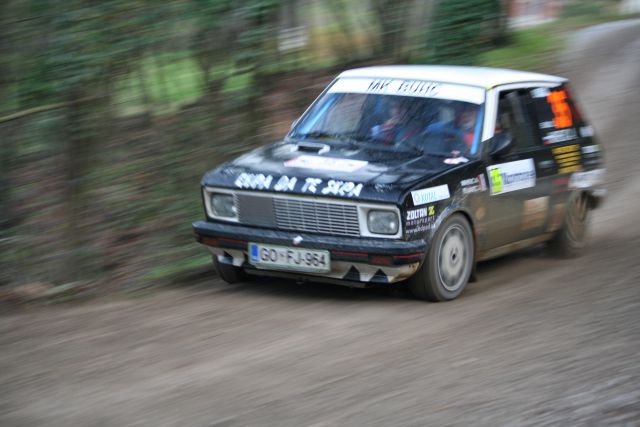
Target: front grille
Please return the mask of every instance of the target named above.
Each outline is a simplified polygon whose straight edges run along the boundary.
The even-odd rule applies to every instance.
[[[278,228],[289,230],[295,230],[349,236],[360,236],[357,207],[352,205],[295,199],[281,198],[275,198],[274,203],[275,217]]]
[[[240,192],[236,194],[236,205],[238,210],[239,222],[242,224],[276,228],[277,229],[345,236],[360,236],[357,206],[354,204],[346,204],[331,202],[317,201],[313,199],[275,196],[266,196],[250,194],[243,194]]]

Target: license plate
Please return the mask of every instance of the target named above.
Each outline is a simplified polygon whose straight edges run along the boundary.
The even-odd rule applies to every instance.
[[[267,268],[307,272],[322,273],[330,272],[330,255],[328,250],[315,250],[254,243],[249,243],[248,248],[250,263],[259,268]]]

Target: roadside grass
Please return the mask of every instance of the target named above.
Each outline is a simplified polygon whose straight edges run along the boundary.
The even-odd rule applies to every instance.
[[[492,49],[481,54],[478,59],[476,65],[490,67],[498,67],[518,69],[528,71],[547,71],[554,68],[553,63],[564,49],[569,35],[579,29],[597,24],[640,17],[640,14],[626,15],[621,15],[608,9],[590,9],[590,13],[572,15],[541,25],[512,31],[507,45],[503,47]]]
[[[563,42],[562,36],[550,28],[553,24],[548,24],[538,27],[515,31],[511,34],[509,45],[501,48],[496,48],[481,54],[478,60],[478,65],[490,67],[497,67],[518,69],[530,71],[541,71],[547,68],[548,63],[554,60],[555,54],[562,48]]]
[[[155,266],[148,270],[143,276],[144,282],[164,282],[172,280],[191,273],[196,269],[211,265],[211,255],[208,254],[205,249],[200,248],[197,255],[189,254],[192,256],[185,257],[183,253],[181,257],[162,265]]]

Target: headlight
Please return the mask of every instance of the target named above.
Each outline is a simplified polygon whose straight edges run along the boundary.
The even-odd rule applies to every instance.
[[[230,218],[237,217],[237,212],[236,208],[234,204],[234,199],[232,195],[228,194],[213,193],[211,196],[211,205],[213,213],[216,216]]]
[[[369,210],[367,217],[367,224],[368,228],[371,233],[389,235],[394,235],[398,232],[399,226],[399,218],[395,212],[383,210]]]

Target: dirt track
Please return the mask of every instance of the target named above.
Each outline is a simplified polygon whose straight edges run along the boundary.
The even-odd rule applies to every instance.
[[[596,27],[579,34],[572,43],[577,53],[563,66],[607,150],[609,200],[593,217],[591,244],[583,257],[569,261],[553,260],[538,248],[480,265],[479,282],[471,284],[460,299],[446,304],[429,304],[414,300],[404,291],[362,291],[327,285],[304,285],[269,280],[229,287],[215,278],[194,286],[165,290],[147,298],[99,302],[18,312],[0,317],[0,426],[148,425],[231,426],[263,425],[298,426],[378,425],[382,426],[509,425],[640,425],[640,183],[640,20]]]

